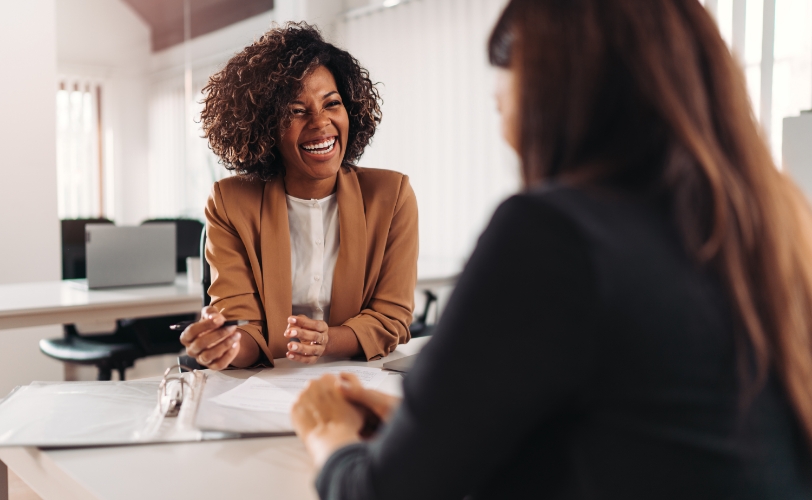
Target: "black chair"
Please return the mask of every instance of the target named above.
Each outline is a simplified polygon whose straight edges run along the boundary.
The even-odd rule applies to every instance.
[[[205,226],[201,232],[200,239],[199,250],[201,270],[202,290],[203,307],[210,305],[211,301],[211,298],[208,293],[208,290],[211,284],[211,268],[205,256],[206,239],[207,238]]]
[[[423,291],[425,298],[425,302],[423,310],[420,314],[416,316],[410,327],[411,338],[416,338],[431,335],[432,331],[434,328],[434,324],[428,325],[428,318],[432,304],[437,303],[438,297],[430,290],[427,289]]]
[[[138,319],[125,326],[131,328],[135,340],[145,353],[142,357],[157,355],[177,353],[183,349],[177,332],[169,329],[169,326],[180,322],[197,320],[197,313],[189,314]],[[200,241],[205,227],[199,220],[182,218],[172,219],[162,218],[145,220],[142,224],[161,223],[174,223],[176,227],[176,273],[187,273],[186,264],[187,257],[199,257],[201,253]]]
[[[199,250],[201,270],[202,298],[203,306],[205,307],[211,304],[211,298],[208,292],[209,287],[211,284],[211,271],[210,266],[205,257],[206,235],[205,227],[204,226],[200,234]],[[195,358],[185,354],[178,356],[178,364],[193,369],[201,370],[207,368],[197,362]],[[181,371],[187,371],[182,368]]]
[[[73,324],[63,325],[64,337],[56,339],[42,339],[39,343],[40,350],[48,356],[59,361],[83,365],[92,365],[98,369],[97,379],[102,381],[111,380],[113,370],[118,371],[120,381],[125,379],[126,369],[132,367],[136,360],[154,355],[177,353],[182,348],[176,334],[174,339],[166,341],[156,340],[155,332],[167,330],[169,325],[190,319],[188,314],[131,320],[117,320],[115,331],[109,334],[82,335]]]
[[[86,256],[85,252],[86,236],[86,224],[113,224],[113,221],[103,218],[88,218],[86,219],[69,219],[61,220],[61,240],[62,262],[62,279],[79,279],[86,278]]]
[[[193,219],[188,219],[178,218],[176,219],[152,219],[146,220],[141,224],[162,223],[173,222],[176,226],[176,234],[177,272],[182,273],[187,272],[186,265],[186,257],[198,257],[202,255],[199,244],[204,227],[200,221]]]
[[[182,349],[177,333],[168,329],[171,324],[196,319],[195,313],[149,318],[117,320],[115,331],[108,334],[83,336],[74,325],[64,325],[64,337],[59,339],[42,339],[39,346],[43,353],[59,361],[96,366],[98,370],[98,380],[110,380],[113,370],[117,371],[121,380],[125,379],[125,369],[132,367],[137,359],[155,355],[176,353]],[[74,221],[63,221],[63,278],[85,278],[84,224],[101,221],[97,219],[87,219],[82,226]],[[186,257],[199,255],[198,238],[203,225],[198,221],[181,219],[177,220],[160,220],[160,222],[176,222],[178,226],[177,259],[180,273],[186,270]],[[193,250],[189,244],[189,238],[194,238]],[[71,246],[65,250],[66,243]]]

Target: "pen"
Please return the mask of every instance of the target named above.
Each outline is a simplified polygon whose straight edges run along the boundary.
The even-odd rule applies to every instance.
[[[185,330],[187,327],[196,322],[197,321],[185,321],[180,323],[174,324],[169,327],[171,330],[176,331]],[[235,326],[240,326],[248,324],[250,322],[247,320],[226,320],[220,327]]]

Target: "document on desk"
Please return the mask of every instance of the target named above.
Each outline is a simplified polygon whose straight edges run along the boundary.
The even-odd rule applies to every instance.
[[[293,430],[289,415],[292,405],[308,381],[316,379],[326,374],[352,373],[357,376],[365,387],[372,389],[378,388],[387,377],[388,373],[377,368],[350,366],[345,365],[325,367],[313,366],[297,368],[276,368],[259,372],[247,378],[238,378],[238,374],[231,375],[228,371],[209,373],[202,400],[198,409],[195,425],[199,429],[224,432],[235,432],[249,435],[255,433],[268,433],[291,434]]]
[[[244,410],[289,413],[294,402],[308,381],[315,380],[326,374],[353,373],[367,389],[376,389],[388,375],[378,368],[353,367],[304,367],[300,368],[274,370],[266,377],[254,376],[237,386],[209,400],[220,405]]]

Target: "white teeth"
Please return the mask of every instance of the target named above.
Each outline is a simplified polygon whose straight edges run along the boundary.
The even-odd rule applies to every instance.
[[[334,148],[335,141],[332,142],[327,149],[315,150],[309,150],[308,148],[307,152],[311,154],[322,155],[326,154],[331,152]]]
[[[323,154],[331,151],[336,141],[336,136],[316,144],[302,145],[302,147],[309,152],[316,154]],[[318,150],[323,150],[325,151],[316,151]],[[327,148],[326,150],[323,149]]]

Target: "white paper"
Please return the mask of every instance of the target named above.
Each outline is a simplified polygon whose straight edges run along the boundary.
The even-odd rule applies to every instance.
[[[365,388],[376,389],[386,378],[388,373],[376,368],[339,366],[335,367],[312,367],[277,369],[264,373],[260,376],[252,376],[236,387],[209,400],[220,405],[244,410],[285,413],[289,413],[294,402],[308,381],[317,379],[326,374],[351,373],[357,377]]]

